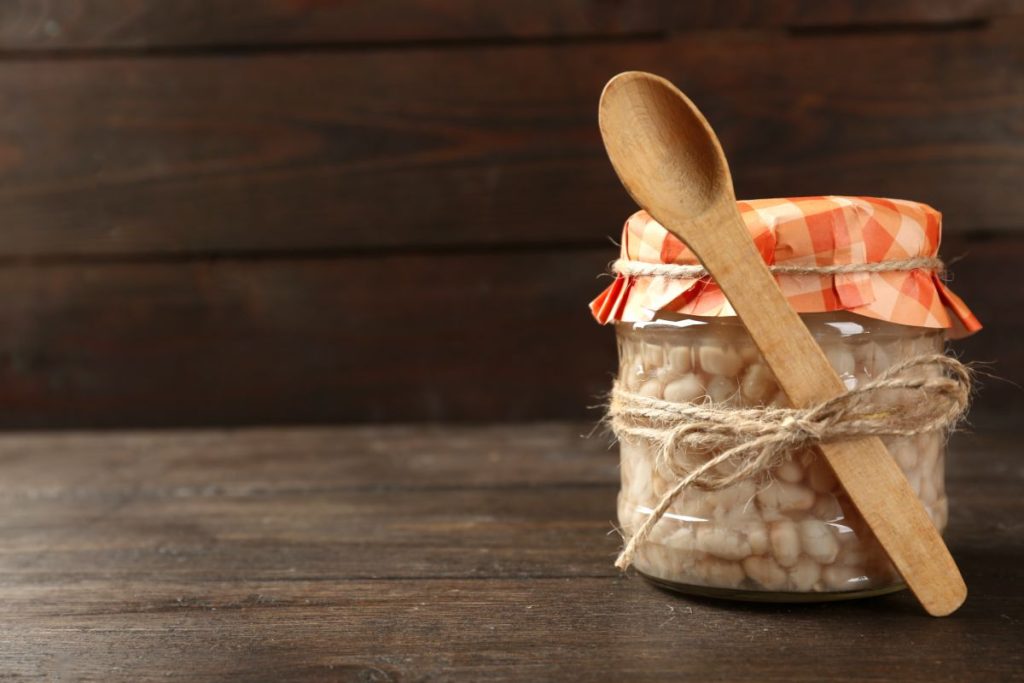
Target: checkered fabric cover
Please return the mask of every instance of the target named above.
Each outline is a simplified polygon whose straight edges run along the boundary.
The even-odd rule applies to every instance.
[[[822,196],[738,201],[740,213],[767,264],[811,266],[866,263],[936,256],[941,238],[941,214],[928,205],[902,200],[864,197]],[[982,327],[966,305],[944,285],[938,273],[922,270],[896,272],[825,275],[775,275],[780,287],[795,310],[804,313],[845,310],[868,317],[906,325],[947,329],[951,338],[969,335]],[[657,276],[618,276],[589,306],[598,323],[651,321],[661,311],[708,317],[735,316],[734,310],[711,278],[682,279]],[[621,258],[640,262],[694,265],[700,263],[690,250],[643,210],[628,218],[622,235]]]

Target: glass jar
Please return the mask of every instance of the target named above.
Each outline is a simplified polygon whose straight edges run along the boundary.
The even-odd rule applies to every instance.
[[[660,585],[689,593],[768,601],[810,601],[870,596],[899,590],[905,586],[819,452],[810,449],[796,454],[761,480],[745,480],[722,490],[685,489],[655,526],[649,538],[639,546],[633,564],[640,573]],[[673,402],[711,402],[731,407],[789,404],[738,318],[704,318],[664,313],[651,323],[616,323],[620,364],[619,383],[627,390]],[[805,314],[802,318],[849,389],[871,379],[895,363],[922,354],[942,353],[944,330],[893,324],[842,312]],[[620,442],[621,488],[618,499],[618,519],[627,538],[634,533],[670,486],[670,475],[658,470],[655,445],[626,437]],[[914,437],[883,439],[940,532],[946,527],[948,506],[944,486],[945,433],[938,431]],[[700,466],[708,454],[681,453],[688,466]]]

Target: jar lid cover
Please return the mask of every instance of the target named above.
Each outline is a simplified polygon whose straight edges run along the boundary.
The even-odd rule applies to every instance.
[[[951,337],[967,336],[982,327],[963,301],[950,291],[940,278],[941,270],[928,262],[936,257],[941,237],[941,213],[926,204],[902,200],[865,197],[821,196],[811,197],[737,201],[738,209],[767,265],[775,267],[777,281],[793,308],[800,313],[847,311],[871,318],[907,325],[948,329]],[[632,215],[625,224],[615,281],[589,305],[598,323],[650,321],[662,312],[711,317],[735,316],[734,310],[711,278],[691,267],[700,265],[693,252],[643,210]],[[642,264],[670,264],[692,268],[648,268]],[[805,272],[839,265],[844,272]],[[858,265],[882,264],[878,267],[859,269]]]

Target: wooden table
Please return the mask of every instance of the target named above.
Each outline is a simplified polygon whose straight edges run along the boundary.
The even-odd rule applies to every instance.
[[[928,619],[907,594],[856,602],[799,606],[754,605],[691,599],[660,591],[635,576],[621,577],[611,566],[619,541],[612,531],[617,485],[616,456],[603,437],[585,439],[587,424],[548,424],[492,427],[374,427],[178,432],[6,435],[0,443],[0,679],[119,680],[545,680],[740,680],[819,681],[827,679],[954,681],[1024,680],[1024,503],[1020,494],[1024,468],[1013,432],[958,436],[950,469],[951,521],[948,537],[972,592],[966,605],[951,619]]]

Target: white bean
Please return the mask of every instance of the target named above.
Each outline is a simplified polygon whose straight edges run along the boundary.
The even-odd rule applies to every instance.
[[[693,374],[688,374],[667,384],[664,390],[664,397],[666,401],[681,403],[691,402],[704,395],[704,388],[700,381],[699,377]]]
[[[717,490],[711,494],[715,499],[718,507],[723,510],[732,511],[740,511],[749,509],[751,501],[753,500],[757,492],[756,484],[751,479],[745,479],[725,488]]]
[[[672,570],[678,574],[680,582],[692,583],[692,578],[695,571],[695,567],[700,555],[694,551],[686,550],[673,550],[673,559]]]
[[[750,546],[753,554],[758,555],[762,555],[771,552],[771,546],[767,526],[762,522],[759,521],[746,524],[742,528],[746,535],[746,539]]]
[[[698,358],[701,369],[710,374],[729,377],[735,377],[744,366],[743,359],[735,349],[718,345],[708,344],[699,346]]]
[[[809,592],[816,588],[815,584],[819,581],[821,574],[821,568],[818,563],[807,557],[802,556],[793,567],[789,569],[789,584],[792,590],[803,592]]]
[[[738,587],[747,578],[741,564],[731,561],[723,560],[712,556],[708,556],[698,561],[695,567],[695,572],[705,585],[732,588]]]
[[[793,484],[777,480],[773,481],[757,493],[757,499],[762,509],[772,509],[782,511],[800,511],[809,510],[815,502],[815,495],[814,491],[798,484]]]
[[[839,544],[832,532],[830,526],[817,519],[804,519],[799,524],[800,540],[804,553],[816,561],[823,564],[831,564],[836,558],[839,551]]]
[[[752,554],[751,546],[744,536],[736,530],[720,525],[703,525],[697,530],[696,545],[699,550],[723,559],[732,560],[740,560]]]
[[[737,381],[732,377],[721,375],[716,375],[709,382],[707,388],[707,393],[713,402],[718,403],[723,403],[729,400],[735,396],[739,389]]]
[[[842,509],[836,497],[830,493],[818,494],[811,513],[818,519],[825,521],[832,521],[841,519],[843,515]]]
[[[662,398],[663,388],[661,382],[655,379],[649,379],[641,385],[638,392],[640,395],[652,398]]]
[[[854,567],[850,567],[843,565],[830,565],[823,568],[822,573],[822,578],[825,584],[829,589],[839,591],[846,591],[859,589],[867,582],[867,578],[862,568]]]
[[[663,578],[667,580],[685,580],[684,575],[678,574],[674,569],[678,552],[664,545],[650,542],[646,542],[638,547],[634,563],[636,569],[652,576]]]
[[[786,587],[789,577],[786,571],[771,557],[759,556],[749,556],[744,559],[742,563],[746,575],[765,589],[773,591],[780,591]]]
[[[673,346],[668,349],[668,364],[676,374],[683,374],[689,372],[692,367],[692,355],[690,347],[686,346]]]
[[[791,459],[786,461],[775,470],[775,476],[782,481],[795,484],[801,481],[804,475],[804,470],[795,460]]]
[[[657,343],[645,342],[642,346],[642,355],[645,368],[649,369],[661,367],[665,364],[665,350],[663,346]]]
[[[653,371],[653,377],[657,379],[665,385],[678,377],[668,365],[659,367]]]
[[[741,392],[750,403],[761,403],[770,398],[778,389],[777,382],[773,373],[766,365],[756,363],[749,366],[743,373],[741,383]]]
[[[668,546],[681,551],[691,553],[697,548],[696,537],[696,533],[692,527],[688,524],[679,528],[666,537],[664,543]]]
[[[772,523],[769,534],[773,555],[780,565],[787,568],[795,566],[800,556],[800,543],[798,530],[793,522],[786,520]]]

